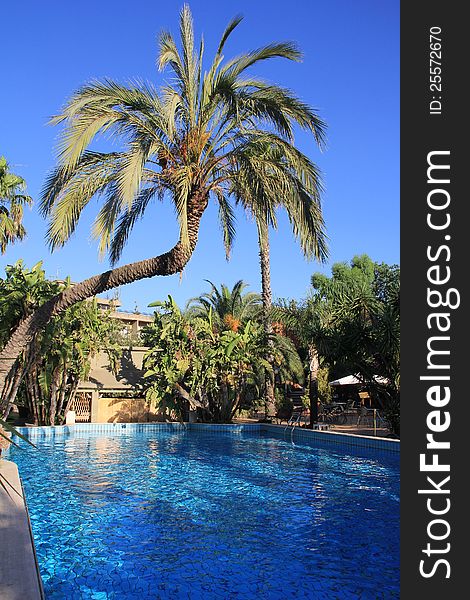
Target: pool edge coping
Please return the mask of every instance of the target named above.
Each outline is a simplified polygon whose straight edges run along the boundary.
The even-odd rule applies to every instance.
[[[0,458],[0,473],[7,486],[12,490],[12,496],[1,486],[0,491],[0,506],[4,515],[0,515],[0,531],[2,531],[2,538],[8,542],[0,545],[0,596],[5,600],[14,600],[18,598],[25,600],[45,600],[44,593],[27,504],[26,498],[16,462]],[[10,530],[6,532],[1,530]]]

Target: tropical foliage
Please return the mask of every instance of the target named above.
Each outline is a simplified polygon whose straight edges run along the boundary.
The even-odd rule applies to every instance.
[[[237,331],[241,324],[260,315],[260,306],[261,298],[259,294],[255,292],[244,292],[248,284],[240,280],[235,283],[231,290],[224,284],[221,285],[219,290],[211,281],[207,280],[211,287],[210,291],[188,301],[186,309],[187,313],[194,316],[208,317],[209,313],[212,313],[212,320],[219,330],[228,328]]]
[[[104,201],[92,228],[102,254],[107,251],[113,264],[119,259],[133,227],[153,202],[168,198],[174,205],[179,222],[180,236],[175,246],[163,255],[113,269],[67,289],[20,324],[4,349],[0,366],[0,389],[16,357],[49,320],[75,303],[120,285],[144,278],[182,272],[196,246],[201,218],[211,197],[218,204],[226,251],[230,251],[235,234],[234,201],[250,209],[254,204],[269,225],[275,223],[275,209],[281,205],[286,209],[294,233],[307,255],[314,255],[324,250],[325,242],[319,195],[320,176],[316,165],[294,146],[294,132],[297,127],[310,133],[319,144],[323,144],[325,125],[316,112],[289,90],[267,82],[251,73],[251,69],[263,61],[278,58],[299,62],[301,54],[293,43],[271,43],[228,60],[224,56],[227,41],[242,19],[237,17],[229,23],[221,38],[211,62],[204,68],[204,42],[196,44],[191,13],[188,6],[183,7],[180,18],[180,48],[169,31],[161,32],[159,39],[158,69],[170,69],[168,80],[159,90],[149,83],[132,82],[126,85],[108,80],[87,83],[73,95],[52,123],[63,124],[59,145],[59,163],[48,179],[42,196],[41,212],[49,218],[48,239],[52,248],[64,245],[74,231],[84,208],[95,196]],[[117,150],[112,152],[100,152],[89,147],[103,134],[112,136]]]
[[[260,400],[260,386],[264,380],[266,370],[272,369],[272,365],[264,359],[265,349],[265,339],[263,330],[259,323],[249,319],[239,325],[236,330],[229,326],[222,328],[218,327],[214,319],[214,313],[211,306],[207,313],[195,316],[182,313],[170,296],[167,301],[154,303],[157,308],[154,324],[145,331],[144,338],[149,349],[144,361],[144,386],[149,402],[156,401],[160,408],[176,412],[181,418],[187,403],[192,410],[198,410],[200,418],[214,422],[230,422],[240,409],[255,406]],[[293,378],[302,377],[302,366],[294,347],[288,340],[275,336],[274,351],[276,365],[282,368],[282,374]]]
[[[85,379],[89,371],[91,358],[101,349],[107,350],[112,367],[119,354],[119,347],[112,343],[116,327],[108,315],[98,311],[95,300],[77,303],[60,316],[50,321],[40,335],[36,336],[27,353],[24,353],[6,389],[8,401],[16,396],[16,403],[27,410],[31,422],[50,425],[61,424],[64,420],[80,379]],[[21,261],[6,268],[6,278],[0,280],[0,344],[4,343],[19,320],[55,295],[65,286],[71,285],[69,281],[59,282],[47,280],[41,262],[28,270]]]
[[[31,205],[32,201],[31,197],[23,193],[26,188],[26,184],[23,178],[10,172],[7,161],[4,157],[0,156],[0,253],[4,254],[8,245],[21,240],[25,237],[26,232],[22,222],[24,205]]]
[[[350,374],[356,374],[385,410],[387,418],[395,432],[399,432],[400,364],[399,347],[400,343],[399,276],[399,266],[374,263],[366,254],[352,258],[351,264],[341,263],[333,264],[331,277],[321,274],[314,274],[312,278],[312,288],[310,296],[302,302],[283,303],[278,317],[284,321],[288,329],[295,331],[303,345],[315,348],[323,365],[327,366],[332,379]]]

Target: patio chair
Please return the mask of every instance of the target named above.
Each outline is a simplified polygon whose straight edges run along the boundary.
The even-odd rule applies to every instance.
[[[358,405],[356,400],[349,398],[344,409],[344,415],[346,419],[346,422],[351,424],[355,421],[358,414]]]
[[[380,410],[376,410],[376,421],[377,427],[386,429],[390,429],[390,424],[386,418],[385,418]]]
[[[368,391],[361,391],[363,392],[359,392],[358,395],[360,399],[361,405],[365,406],[368,405],[370,406],[371,404],[371,399],[370,395]]]
[[[330,421],[331,419],[331,409],[329,404],[327,404],[320,402],[319,404],[318,417],[318,421],[321,422],[325,423]]]
[[[359,426],[361,424],[369,424],[369,426],[373,426],[374,410],[366,407],[365,406],[361,406],[358,410],[358,417],[357,419],[356,426]]]

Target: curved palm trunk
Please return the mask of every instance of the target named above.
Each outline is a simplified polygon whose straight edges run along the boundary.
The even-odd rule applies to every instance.
[[[269,234],[267,223],[259,219],[257,221],[260,263],[261,271],[262,293],[262,315],[264,332],[268,340],[266,360],[271,364],[273,363],[272,349],[273,345],[271,337],[273,329],[270,318],[270,314],[272,307],[272,296],[270,270],[270,257]],[[275,406],[274,381],[272,376],[267,374],[265,384],[265,409],[266,417],[272,416],[276,413]]]
[[[188,227],[189,247],[185,249],[180,241],[169,251],[156,257],[140,261],[109,270],[99,275],[94,276],[65,290],[47,302],[26,318],[21,321],[0,354],[0,391],[3,390],[9,374],[21,352],[27,348],[37,333],[54,317],[60,314],[74,304],[116,287],[146,278],[171,275],[182,271],[189,260],[197,243],[200,221],[208,202],[206,194],[195,194],[188,202],[188,215],[187,219]],[[10,394],[8,398],[2,397],[2,413],[14,399]]]

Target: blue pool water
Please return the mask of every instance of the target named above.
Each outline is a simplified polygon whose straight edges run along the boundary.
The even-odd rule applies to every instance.
[[[119,435],[90,433],[87,437],[70,435],[38,440],[38,449],[12,450],[12,460],[17,461],[25,490],[47,600],[168,599],[240,600],[301,598],[324,599],[387,599],[399,597],[399,460],[393,455],[373,455],[370,451],[338,450],[308,447],[256,434],[240,435],[146,431]]]

